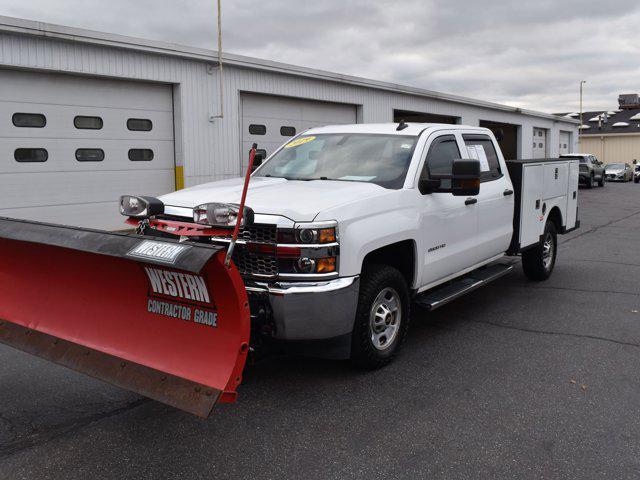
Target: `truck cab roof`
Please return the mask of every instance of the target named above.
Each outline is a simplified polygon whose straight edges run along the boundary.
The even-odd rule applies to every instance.
[[[428,123],[414,123],[406,122],[407,127],[401,130],[397,130],[399,123],[395,122],[391,123],[371,123],[344,125],[331,125],[320,127],[312,128],[304,132],[303,135],[318,134],[345,133],[378,134],[398,135],[407,136],[418,136],[425,130],[429,129],[438,130],[444,129],[451,130],[476,130],[479,132],[487,133],[491,131],[482,127],[452,124]]]

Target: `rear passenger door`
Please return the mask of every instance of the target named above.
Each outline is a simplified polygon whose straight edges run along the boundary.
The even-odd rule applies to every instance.
[[[463,134],[462,136],[466,150],[466,158],[479,158],[481,165],[481,181],[480,192],[478,196],[478,232],[476,238],[478,263],[501,254],[507,250],[511,240],[513,229],[514,199],[513,186],[506,172],[506,164],[499,149],[489,135],[475,133]]]

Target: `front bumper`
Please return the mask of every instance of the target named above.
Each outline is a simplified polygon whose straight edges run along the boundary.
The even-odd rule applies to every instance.
[[[246,288],[250,301],[253,319],[272,326],[271,337],[277,340],[297,341],[304,340],[325,340],[350,334],[353,328],[359,293],[359,276],[354,276],[319,282],[301,282],[247,283]]]

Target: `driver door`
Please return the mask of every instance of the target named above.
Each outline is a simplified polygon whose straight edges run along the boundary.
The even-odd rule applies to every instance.
[[[420,219],[420,227],[422,239],[422,249],[421,253],[423,264],[421,282],[421,287],[427,287],[434,283],[452,276],[475,264],[477,259],[476,246],[479,214],[475,197],[454,196],[452,193],[435,192],[421,195],[422,205]],[[454,131],[441,131],[434,133],[427,143],[427,152],[419,178],[430,178],[430,175],[451,175],[453,160],[461,158],[460,140]],[[446,187],[449,180],[443,180],[443,187]]]

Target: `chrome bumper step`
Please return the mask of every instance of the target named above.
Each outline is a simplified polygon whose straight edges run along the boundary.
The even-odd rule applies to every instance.
[[[507,274],[513,270],[513,264],[503,262],[490,265],[477,270],[453,282],[418,295],[414,300],[415,303],[430,311],[438,308],[450,302]]]

